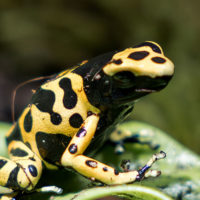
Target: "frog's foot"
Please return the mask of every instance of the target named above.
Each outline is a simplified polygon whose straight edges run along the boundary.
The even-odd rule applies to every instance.
[[[26,191],[26,195],[27,193],[38,192],[46,193],[50,192],[58,194],[60,194],[64,191],[60,188],[55,186],[45,186],[43,187],[29,191]],[[21,197],[22,193],[24,193],[23,191],[19,192],[21,191],[17,191],[13,192],[9,194],[3,194],[1,195],[0,193],[0,200],[15,200],[20,199],[20,195]]]
[[[154,154],[150,160],[148,161],[146,165],[139,170],[138,171],[139,174],[138,175],[136,179],[138,181],[142,180],[143,178],[152,177],[156,177],[160,175],[161,173],[161,171],[153,170],[149,170],[156,161],[162,159],[166,157],[166,153],[162,151],[159,152],[161,153]]]
[[[53,192],[51,193],[61,194],[63,191],[63,189],[56,186],[45,186],[40,188],[39,188],[34,191],[38,192],[47,193]]]
[[[155,144],[151,141],[143,141],[138,139],[138,137],[136,140],[137,135],[135,136],[131,137],[133,138],[128,138],[124,141],[122,141],[118,143],[114,143],[115,147],[114,152],[119,155],[123,154],[125,152],[125,148],[124,143],[137,143],[142,145],[146,145],[150,147],[149,148],[153,150],[157,150],[160,146],[159,144]]]
[[[130,167],[131,163],[130,160],[122,160],[121,164],[121,168],[122,168],[124,172],[126,172],[130,171]]]
[[[110,138],[110,142],[115,145],[115,152],[116,154],[120,154],[124,153],[125,149],[124,144],[127,143],[137,143],[142,145],[146,145],[153,150],[159,149],[160,145],[153,142],[154,134],[154,132],[150,130],[143,129],[137,132],[132,132],[129,130],[121,130],[117,129],[111,134]]]
[[[13,193],[4,194],[0,194],[0,200],[14,200],[18,199],[19,192],[11,192]]]
[[[138,181],[142,180],[144,178],[152,177],[156,177],[160,175],[161,173],[160,171],[154,170],[150,170],[151,166],[158,160],[162,159],[166,157],[166,153],[162,151],[159,152],[161,153],[155,154],[154,154],[150,160],[149,160],[145,166],[138,170],[138,175],[136,179]],[[131,171],[131,164],[130,160],[122,160],[121,164],[121,168],[122,168],[124,172],[128,172]]]

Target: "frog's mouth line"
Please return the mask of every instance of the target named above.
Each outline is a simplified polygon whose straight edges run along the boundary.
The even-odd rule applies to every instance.
[[[141,93],[152,93],[157,91],[158,90],[146,89],[135,89],[136,92]]]

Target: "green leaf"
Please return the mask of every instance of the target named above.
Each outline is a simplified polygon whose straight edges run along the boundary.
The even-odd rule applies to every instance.
[[[198,156],[173,139],[169,135],[158,129],[149,125],[139,122],[132,121],[121,124],[118,128],[122,131],[128,130],[132,132],[132,134],[143,134],[143,141],[151,141],[155,144],[159,144],[160,148],[155,151],[155,150],[150,149],[148,145],[144,145],[132,143],[126,144],[126,152],[123,154],[118,156],[114,154],[114,148],[105,144],[104,148],[96,155],[95,159],[99,160],[114,167],[118,167],[123,159],[127,159],[131,160],[131,167],[137,169],[145,165],[145,164],[153,154],[162,150],[166,152],[167,156],[165,159],[157,161],[153,166],[154,169],[163,171],[160,177],[154,178],[149,178],[138,183],[116,186],[106,186],[98,187],[91,185],[90,181],[82,177],[78,174],[74,174],[63,170],[48,173],[44,172],[43,177],[45,180],[45,185],[50,185],[54,184],[64,189],[64,192],[62,196],[54,195],[54,200],[67,200],[71,199],[80,200],[93,200],[108,196],[117,196],[123,199],[130,199],[167,200],[173,198],[177,199],[180,198],[187,200],[193,200],[200,199],[200,160]],[[0,123],[0,154],[6,157],[6,146],[4,140],[4,134],[8,131],[9,125]],[[24,199],[43,199],[48,199],[53,195],[51,194],[32,193],[25,195]]]
[[[7,158],[7,148],[5,140],[5,133],[7,133],[10,127],[10,124],[0,122],[0,156],[6,156]]]
[[[56,200],[72,200],[70,199],[77,200],[92,200],[97,199],[108,196],[115,196],[122,197],[127,199],[142,200],[148,199],[149,200],[171,200],[173,199],[169,197],[163,193],[162,193],[159,191],[152,188],[147,187],[138,185],[124,185],[120,186],[114,186],[108,187],[110,186],[104,187],[98,187],[84,190],[76,194],[75,195],[71,194],[61,197],[57,197]]]

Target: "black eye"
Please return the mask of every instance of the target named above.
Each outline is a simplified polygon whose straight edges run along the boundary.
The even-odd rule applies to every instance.
[[[123,72],[119,72],[114,75],[114,78],[122,80],[125,80],[123,81],[127,80],[127,81],[133,78],[134,76],[131,72],[127,71],[121,71]]]
[[[116,73],[113,77],[113,79],[115,83],[118,87],[125,88],[133,86],[135,78],[135,77],[131,72],[127,71],[124,71]]]

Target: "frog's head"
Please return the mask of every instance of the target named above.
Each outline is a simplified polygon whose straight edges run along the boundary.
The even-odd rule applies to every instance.
[[[113,55],[111,60],[103,67],[103,72],[110,78],[112,86],[112,90],[110,96],[112,96],[113,101],[118,103],[131,101],[139,98],[150,93],[158,91],[162,89],[166,86],[173,75],[174,71],[174,66],[172,62],[168,58],[164,56],[163,51],[159,45],[153,42],[145,42],[132,48],[128,48],[124,50],[118,52]]]

